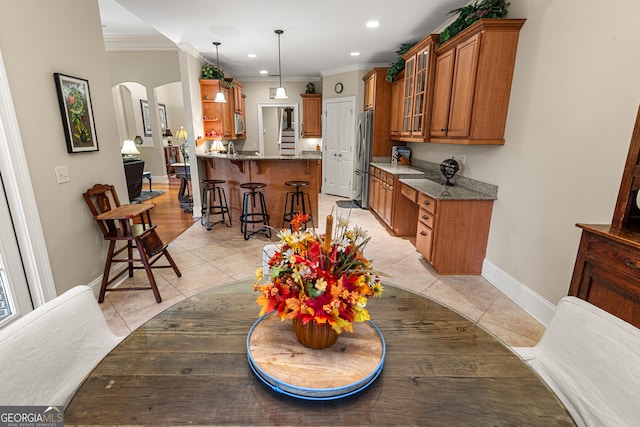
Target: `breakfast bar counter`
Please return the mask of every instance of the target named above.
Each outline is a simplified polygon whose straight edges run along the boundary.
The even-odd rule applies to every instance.
[[[197,155],[205,179],[219,179],[227,181],[222,186],[225,191],[231,215],[233,221],[239,221],[241,213],[244,190],[240,188],[241,183],[254,182],[260,182],[268,185],[262,189],[265,196],[267,208],[270,218],[270,225],[277,229],[281,227],[285,203],[286,193],[296,189],[285,185],[285,181],[307,181],[311,184],[302,189],[309,194],[311,205],[311,212],[316,225],[318,220],[318,195],[321,190],[321,176],[322,172],[320,155],[314,153],[297,156],[276,156],[205,154]]]

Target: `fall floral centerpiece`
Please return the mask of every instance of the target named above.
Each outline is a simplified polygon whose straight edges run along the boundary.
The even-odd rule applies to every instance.
[[[348,219],[338,219],[334,235],[332,214],[327,217],[326,233],[321,235],[304,227],[309,216],[305,214],[295,214],[290,230],[281,230],[279,234],[280,244],[268,262],[269,272],[268,281],[263,283],[262,269],[258,270],[254,290],[261,292],[256,302],[262,307],[260,315],[274,311],[283,320],[291,318],[298,342],[310,348],[323,348],[333,345],[342,331],[353,332],[353,323],[371,320],[366,307],[368,298],[380,296],[384,290],[378,274],[371,269],[371,262],[363,256],[363,250],[370,239],[360,227],[349,228]]]

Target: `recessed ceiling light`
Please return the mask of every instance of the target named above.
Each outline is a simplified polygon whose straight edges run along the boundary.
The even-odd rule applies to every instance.
[[[350,55],[353,56],[359,56],[360,54],[360,52],[351,52]]]
[[[368,21],[366,24],[367,28],[376,28],[380,26],[380,22],[375,20],[371,20],[373,21]]]
[[[260,70],[259,73],[263,75],[264,75],[268,74],[268,70]]]
[[[258,56],[254,53],[249,53],[248,56],[250,58],[255,58]]]

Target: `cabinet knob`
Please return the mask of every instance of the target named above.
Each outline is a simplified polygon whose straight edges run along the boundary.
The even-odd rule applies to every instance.
[[[430,218],[426,215],[424,215],[423,214],[422,219],[427,220]]]
[[[427,233],[425,231],[421,231],[420,234],[423,236],[427,236]]]
[[[423,204],[428,206],[430,203],[428,200],[425,200],[423,203]]]
[[[624,261],[625,265],[631,268],[633,268],[637,270],[640,270],[640,266],[635,262],[632,260],[628,258],[627,257]]]
[[[406,190],[405,193],[407,195],[408,195],[412,192],[410,190]]]
[[[442,133],[443,132],[446,132],[450,129],[446,128],[441,128]]]

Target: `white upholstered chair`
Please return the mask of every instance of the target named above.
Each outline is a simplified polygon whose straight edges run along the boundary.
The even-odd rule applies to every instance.
[[[0,330],[0,404],[5,405],[37,405],[58,406],[67,404],[84,379],[104,356],[110,352],[122,339],[114,335],[108,327],[91,288],[84,286],[77,286],[41,306]]]
[[[574,297],[564,297],[559,303],[551,323],[538,344],[533,347],[514,347],[513,350],[525,359],[556,393],[579,426],[627,426],[640,425],[640,406],[638,402],[638,392],[640,385],[640,329],[585,301]]]

